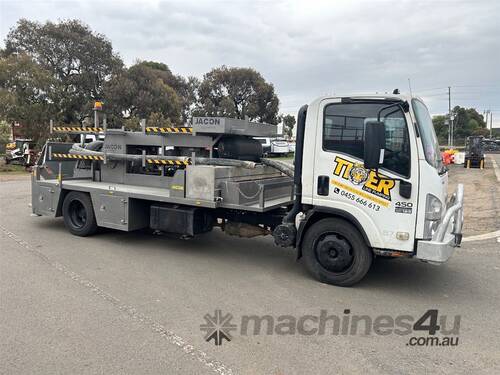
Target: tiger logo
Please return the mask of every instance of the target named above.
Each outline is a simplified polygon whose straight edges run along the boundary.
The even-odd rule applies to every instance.
[[[361,166],[359,165],[355,165],[350,169],[349,174],[349,180],[356,185],[359,185],[364,183],[368,178],[368,171]]]

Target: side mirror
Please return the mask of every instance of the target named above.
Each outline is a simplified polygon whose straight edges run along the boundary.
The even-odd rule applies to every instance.
[[[364,165],[365,169],[377,169],[382,165],[384,161],[385,141],[385,123],[378,121],[368,121],[365,126],[364,139]]]

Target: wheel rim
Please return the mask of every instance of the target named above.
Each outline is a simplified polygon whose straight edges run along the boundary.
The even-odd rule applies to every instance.
[[[344,237],[335,233],[328,233],[321,236],[316,243],[315,249],[316,259],[322,267],[331,272],[340,273],[347,271],[354,264],[354,254],[353,249],[349,241]]]
[[[73,200],[70,204],[69,208],[70,214],[70,219],[73,226],[79,229],[83,228],[85,225],[87,221],[87,213],[84,206],[83,205],[79,200]]]

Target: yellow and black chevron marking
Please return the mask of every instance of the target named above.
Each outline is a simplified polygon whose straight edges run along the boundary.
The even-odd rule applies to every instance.
[[[104,156],[84,155],[67,154],[59,153],[52,153],[52,158],[63,159],[73,159],[92,160],[104,160]]]
[[[190,127],[169,127],[165,128],[157,127],[146,127],[146,132],[151,133],[183,133],[187,134],[188,133],[192,133],[192,128]]]
[[[97,160],[102,161],[104,160],[104,156],[86,155],[69,154],[59,153],[52,153],[52,159],[69,159],[92,160]],[[167,160],[145,159],[148,164],[164,165],[181,166],[191,165],[191,160]]]
[[[151,164],[164,165],[169,165],[184,166],[192,164],[190,160],[180,161],[182,160],[162,160],[150,159],[146,159],[147,163]]]
[[[87,128],[79,127],[53,127],[53,132],[68,132],[89,133],[94,133],[103,132],[103,128],[93,127],[85,127]]]

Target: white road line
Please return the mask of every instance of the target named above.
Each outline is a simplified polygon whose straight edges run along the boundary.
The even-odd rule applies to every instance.
[[[56,261],[52,261],[49,257],[33,247],[14,233],[0,225],[0,229],[5,235],[52,267],[56,269],[67,277],[78,283],[106,301],[111,303],[120,311],[127,314],[131,318],[145,326],[155,333],[161,335],[169,343],[177,347],[192,358],[198,361],[216,373],[223,375],[233,375],[232,370],[226,365],[186,342],[183,338],[179,336],[151,318],[137,311],[137,309],[129,305],[124,304],[117,298],[111,295],[89,280],[72,271],[62,264]]]
[[[498,182],[500,182],[500,169],[497,164],[495,158],[491,155],[488,156],[492,159],[492,163],[496,177]]]
[[[463,238],[462,241],[465,242],[477,241],[495,238],[498,237],[500,237],[500,230],[496,230],[498,231],[495,231],[479,235],[471,236]]]

